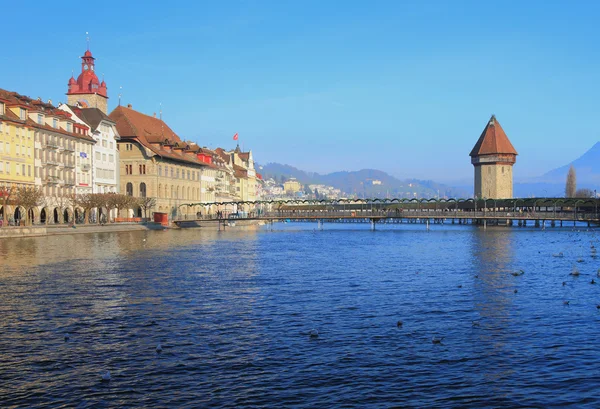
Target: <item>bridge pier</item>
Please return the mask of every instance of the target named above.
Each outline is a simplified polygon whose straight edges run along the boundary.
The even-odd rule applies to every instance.
[[[487,219],[483,219],[483,227],[485,231],[487,228]]]
[[[375,225],[375,220],[373,219],[371,219],[371,230],[374,231],[376,230]]]
[[[540,222],[539,219],[536,219],[535,222],[534,226],[537,228],[541,227],[540,226]]]
[[[556,224],[555,220],[552,220],[551,223],[551,227],[555,227],[556,225]]]

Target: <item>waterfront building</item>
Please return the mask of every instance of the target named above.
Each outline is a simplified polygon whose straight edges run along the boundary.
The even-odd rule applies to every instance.
[[[83,124],[79,124],[71,118],[71,114],[53,106],[51,101],[43,102],[41,98],[35,99],[13,92],[0,90],[3,103],[6,107],[8,122],[14,122],[14,132],[5,141],[3,150],[7,151],[6,141],[9,145],[8,150],[15,159],[9,168],[12,181],[22,185],[32,185],[40,188],[44,195],[44,205],[33,210],[32,219],[38,223],[60,223],[72,221],[74,214],[69,197],[75,193],[75,154],[77,142],[83,142],[90,153],[95,142],[88,134],[89,127]],[[15,220],[23,217],[22,209],[11,209]]]
[[[85,108],[99,108],[103,113],[108,114],[107,99],[108,101],[107,86],[103,79],[100,83],[95,71],[95,59],[92,55],[91,51],[88,49],[81,58],[81,72],[77,79],[72,76],[68,81],[67,104],[73,106],[79,106]]]
[[[14,93],[0,89],[0,185],[20,187],[31,186],[35,185],[34,167],[35,163],[34,142],[34,130],[32,122],[27,114],[29,106],[15,97]]]
[[[126,107],[120,105],[112,111],[109,116],[115,123],[119,135],[118,146],[120,158],[120,191],[125,194],[137,197],[152,197],[156,199],[156,203],[152,211],[168,213],[171,217],[182,215],[191,217],[205,210],[202,206],[188,206],[201,201],[201,176],[206,174],[207,190],[211,187],[209,182],[210,174],[214,178],[211,156],[196,145],[191,145],[185,142],[160,118],[150,116],[134,110],[130,104]],[[136,209],[136,216],[142,216],[142,209]]]
[[[256,175],[252,151],[242,152],[239,145],[232,151],[226,151],[222,148],[218,148],[214,151],[233,169],[233,175],[235,178],[235,196],[238,201],[254,201],[258,199],[257,192],[258,191],[257,184],[260,182]]]
[[[110,119],[107,115],[98,108],[86,108],[62,104],[59,108],[70,113],[75,122],[89,126],[90,135],[95,141],[91,153],[85,141],[78,141],[76,149],[76,193],[119,193],[119,152],[117,145],[119,137],[115,122]]]
[[[285,182],[284,183],[284,191],[288,194],[293,195],[297,192],[301,190],[302,190],[302,185],[295,178],[291,178]]]
[[[501,126],[493,114],[485,127],[481,135],[470,154],[471,162],[474,167],[474,197],[479,198],[501,199],[513,197],[513,165],[515,164],[517,153]]]

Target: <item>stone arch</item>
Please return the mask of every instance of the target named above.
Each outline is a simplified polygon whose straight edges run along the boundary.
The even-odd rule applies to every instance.
[[[16,206],[12,214],[15,225],[19,225],[20,221],[25,219],[26,212],[24,208],[21,206]]]
[[[129,181],[126,185],[126,195],[131,196],[133,196],[133,184],[130,182]]]
[[[140,193],[140,197],[141,197],[145,198],[147,195],[146,183],[142,182],[141,181],[139,188]]]
[[[40,212],[40,223],[43,224],[48,224],[49,218],[49,211],[47,207],[44,207]]]
[[[74,211],[74,217],[75,223],[80,224],[84,224],[85,215],[85,211],[80,207],[76,207]]]
[[[179,199],[180,197],[180,188],[181,187],[177,186],[176,191],[176,197],[174,198]]]
[[[63,219],[64,223],[69,223],[73,222],[73,211],[69,208],[68,207],[64,209],[63,214]]]
[[[55,207],[52,212],[51,215],[51,219],[53,224],[60,224],[61,222],[60,212],[58,207]]]

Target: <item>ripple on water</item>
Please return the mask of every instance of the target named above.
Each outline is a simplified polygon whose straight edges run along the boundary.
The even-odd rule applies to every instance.
[[[500,407],[599,407],[600,357],[595,346],[600,320],[600,287],[588,284],[599,268],[592,257],[587,258],[590,240],[599,240],[595,230],[576,233],[558,229],[489,229],[485,232],[468,226],[436,226],[427,232],[418,225],[383,225],[375,233],[362,226],[326,225],[324,232],[313,232],[310,224],[277,225],[274,232],[258,230],[138,232],[25,239],[18,245],[0,240],[0,253],[4,269],[0,276],[0,357],[0,399],[5,407],[406,407]],[[102,383],[99,374],[110,369],[112,381]],[[64,248],[77,248],[77,258],[71,258]],[[576,263],[582,277],[568,276]],[[523,270],[525,275],[513,278],[512,272]],[[440,344],[431,343],[434,337],[444,337]],[[159,342],[164,351],[155,352]]]

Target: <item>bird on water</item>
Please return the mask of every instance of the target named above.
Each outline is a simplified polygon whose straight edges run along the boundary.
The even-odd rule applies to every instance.
[[[160,341],[156,347],[156,351],[157,353],[161,353],[163,350]]]
[[[400,328],[403,326],[403,322],[401,321],[397,321],[397,327]]]
[[[104,382],[109,382],[111,379],[111,375],[109,370],[108,370],[101,375],[101,380]]]
[[[315,329],[311,329],[309,333],[309,335],[311,339],[315,339],[319,337],[319,334],[317,330]]]
[[[445,338],[443,337],[433,337],[432,339],[432,343],[435,344],[441,344],[443,339]]]

